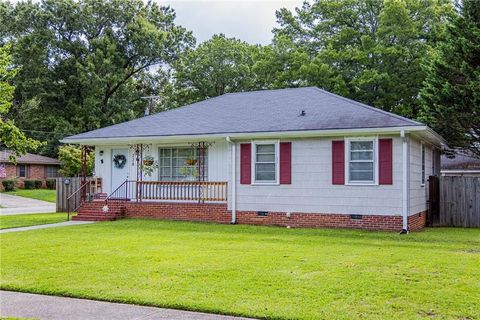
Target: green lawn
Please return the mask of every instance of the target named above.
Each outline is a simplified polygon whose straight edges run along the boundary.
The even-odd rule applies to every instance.
[[[390,233],[316,229],[295,229],[141,220],[123,220],[112,222],[1,235],[0,287],[4,289],[79,297],[274,319],[480,319],[480,229],[429,229],[424,232],[401,235]]]
[[[6,193],[7,194],[20,196],[34,199],[46,201],[55,203],[56,201],[56,190],[44,189],[16,189],[15,191],[11,191]]]
[[[9,215],[0,215],[0,229],[14,228],[19,227],[38,225],[66,221],[67,215],[66,213],[42,213],[40,214],[31,214]]]

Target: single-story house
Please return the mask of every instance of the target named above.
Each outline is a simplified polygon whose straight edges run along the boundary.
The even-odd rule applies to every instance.
[[[46,179],[59,177],[60,160],[36,154],[28,153],[16,158],[16,164],[10,160],[11,152],[8,150],[0,150],[0,181],[2,180],[17,179],[17,187],[23,187],[23,182],[28,179],[35,180],[42,180],[44,183]]]
[[[441,161],[441,176],[475,176],[480,177],[480,158],[474,156],[470,154],[464,154],[458,153],[453,158],[442,154]]]
[[[65,138],[61,142],[95,146],[95,174],[103,179],[103,190],[108,194],[106,207],[101,201],[84,203],[76,219],[113,219],[121,215],[155,217],[168,219],[285,226],[290,227],[336,227],[378,230],[419,230],[425,226],[429,175],[440,175],[440,148],[446,143],[439,135],[423,124],[331,93],[314,87],[230,93],[175,109]]]

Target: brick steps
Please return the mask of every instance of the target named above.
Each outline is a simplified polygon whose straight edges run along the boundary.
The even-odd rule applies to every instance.
[[[105,205],[105,199],[96,199],[91,202],[86,202],[81,205],[78,211],[78,214],[71,219],[77,221],[111,221],[123,218],[125,209],[125,202],[115,201],[109,202],[108,207],[109,208],[108,212],[104,212],[103,208]]]

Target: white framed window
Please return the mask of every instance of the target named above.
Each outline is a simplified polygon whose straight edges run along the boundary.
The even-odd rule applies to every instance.
[[[267,141],[256,141],[252,142],[253,151],[252,154],[252,181],[256,184],[278,184],[279,170],[278,158],[279,150],[279,142],[276,140],[269,140]]]
[[[425,156],[425,146],[423,142],[421,144],[421,185],[424,186],[425,184],[426,178],[425,161],[426,161]]]
[[[158,167],[159,171],[159,181],[190,181],[197,180],[199,176],[204,176],[208,181],[208,150],[205,150],[205,154],[202,157],[202,165],[198,167],[198,149],[190,147],[174,147],[172,148],[159,148],[159,163]]]
[[[378,138],[348,138],[346,141],[346,151],[345,155],[346,159],[345,163],[346,167],[345,170],[348,184],[377,184],[378,178],[378,154],[377,152]]]

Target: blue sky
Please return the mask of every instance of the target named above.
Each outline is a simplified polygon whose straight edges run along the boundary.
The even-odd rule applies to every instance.
[[[225,0],[221,1],[197,0],[157,0],[158,4],[169,5],[174,8],[177,14],[177,23],[192,31],[197,40],[197,44],[210,38],[213,34],[222,33],[229,37],[235,37],[253,44],[266,44],[270,43],[272,36],[271,30],[276,24],[275,11],[283,7],[287,8],[291,10],[302,5],[302,0],[256,0],[239,1]]]

